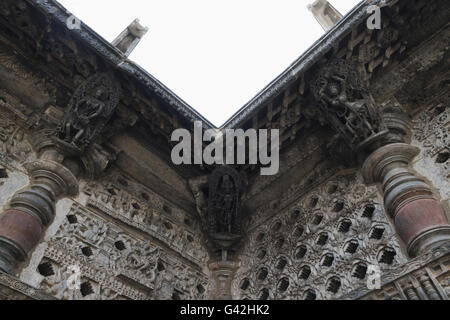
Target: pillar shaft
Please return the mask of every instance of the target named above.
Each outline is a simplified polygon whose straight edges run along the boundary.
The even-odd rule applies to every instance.
[[[384,196],[384,202],[386,210],[393,220],[397,233],[407,246],[408,253],[413,256],[439,245],[444,241],[450,240],[450,227],[444,209],[434,196],[429,185],[421,178],[414,174],[409,168],[411,161],[419,152],[418,148],[402,143],[394,143],[383,146],[371,154],[365,161],[362,169],[363,175],[367,183],[380,182]]]
[[[70,170],[61,164],[55,161],[47,159],[42,159],[30,163],[24,164],[31,178],[30,184],[25,188],[15,193],[9,203],[9,208],[0,215],[0,269],[10,274],[14,274],[19,268],[21,263],[25,261],[29,253],[39,242],[46,227],[53,221],[55,214],[55,205],[57,200],[63,196],[74,195],[78,192],[78,185],[77,180]]]

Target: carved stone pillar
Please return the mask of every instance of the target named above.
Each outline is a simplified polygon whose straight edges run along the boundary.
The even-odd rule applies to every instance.
[[[386,210],[393,220],[397,232],[406,245],[409,255],[415,256],[419,253],[437,246],[441,243],[450,239],[450,227],[444,210],[440,203],[435,199],[429,186],[422,178],[418,177],[408,168],[412,160],[419,152],[418,148],[402,143],[393,143],[381,147],[372,153],[363,164],[362,171],[366,183],[381,183],[384,196],[384,202]]]
[[[213,276],[213,281],[215,281],[215,292],[211,293],[213,299],[232,299],[231,286],[238,264],[235,258],[236,251],[239,247],[242,237],[242,223],[241,200],[243,185],[242,177],[234,168],[225,165],[217,167],[209,176],[203,176],[190,180],[189,184],[197,203],[197,207],[206,237],[207,246],[210,252],[212,259],[209,268]],[[206,195],[204,190],[209,190]]]
[[[55,205],[58,199],[67,196],[77,195],[78,191],[78,183],[76,178],[72,172],[62,164],[52,160],[46,159],[41,159],[24,165],[31,178],[30,185],[24,189],[17,192],[12,198],[9,205],[9,209],[0,214],[0,269],[10,274],[14,274],[20,264],[25,261],[30,251],[37,245],[41,238],[44,230],[53,220],[55,213]]]
[[[64,117],[56,128],[46,128],[34,133],[30,139],[37,156],[38,160],[24,165],[30,175],[30,182],[29,186],[15,194],[10,201],[7,210],[0,214],[0,270],[13,274],[18,271],[20,264],[26,260],[29,253],[38,243],[42,237],[45,228],[52,222],[55,215],[55,204],[59,199],[69,196],[75,196],[78,192],[78,182],[76,176],[83,170],[87,176],[92,177],[107,166],[108,161],[107,157],[94,143],[111,117],[119,101],[119,89],[111,74],[100,73],[93,76],[84,81],[75,91],[66,109]]]
[[[443,208],[433,195],[430,186],[421,178],[416,175],[409,168],[412,160],[419,153],[419,149],[405,143],[409,130],[409,117],[398,107],[389,106],[383,110],[375,104],[374,100],[369,91],[363,75],[356,64],[342,59],[334,59],[324,66],[311,86],[312,93],[318,104],[321,115],[336,131],[339,138],[334,140],[345,146],[342,150],[348,154],[355,154],[362,166],[362,173],[367,184],[381,183],[386,211],[393,218],[395,227],[397,232],[406,245],[409,255],[415,256],[441,244],[445,241],[450,241],[450,227]]]

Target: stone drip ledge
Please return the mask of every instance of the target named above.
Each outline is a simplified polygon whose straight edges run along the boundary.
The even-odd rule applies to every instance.
[[[0,272],[0,300],[57,300],[56,298],[47,294],[42,291],[31,286],[23,282],[17,278],[1,271]]]
[[[365,286],[354,290],[347,294],[340,297],[339,300],[345,300],[372,299],[380,293],[386,292],[387,287],[396,287],[398,291],[402,291],[400,284],[408,280],[407,278],[415,278],[413,274],[422,271],[425,273],[427,269],[433,265],[439,264],[440,262],[445,263],[445,258],[450,258],[450,242],[446,242],[439,247],[433,249],[426,253],[411,260],[404,264],[381,275],[381,289],[369,289]],[[448,293],[442,287],[437,278],[429,274],[428,276],[431,276],[433,283],[438,288],[440,299],[445,300],[449,299]],[[449,269],[441,271],[441,275],[445,274]],[[386,300],[390,299],[389,294],[385,295]],[[403,293],[399,293],[399,298],[402,298]],[[403,299],[411,299],[404,295]]]

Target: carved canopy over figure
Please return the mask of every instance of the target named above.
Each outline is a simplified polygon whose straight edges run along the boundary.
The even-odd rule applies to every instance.
[[[102,130],[111,117],[119,101],[119,87],[109,74],[101,73],[93,76],[84,81],[76,90],[69,103],[62,123],[58,128],[57,133],[57,137],[73,148],[81,151],[85,148],[89,146],[92,142]]]
[[[213,234],[223,233],[226,234],[234,234],[239,235],[241,231],[240,228],[241,221],[239,211],[240,205],[241,180],[238,172],[232,168],[227,166],[221,166],[213,171],[209,178],[209,200],[207,221],[208,225],[208,233]]]
[[[374,140],[386,134],[387,130],[383,122],[380,111],[376,107],[374,101],[367,88],[362,74],[358,71],[357,66],[343,59],[335,59],[330,62],[321,69],[319,74],[312,82],[311,89],[321,111],[335,129],[353,150],[358,150]]]

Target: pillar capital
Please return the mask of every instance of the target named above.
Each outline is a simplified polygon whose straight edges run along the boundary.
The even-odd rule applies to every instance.
[[[381,147],[377,149],[367,157],[363,164],[361,169],[364,180],[368,184],[379,182],[381,182],[384,170],[389,166],[399,167],[408,166],[413,159],[418,155],[420,150],[418,148],[405,143],[393,143]]]
[[[38,160],[24,164],[24,166],[27,170],[31,178],[32,182],[39,183],[45,183],[52,187],[56,197],[63,196],[75,196],[78,192],[78,181],[74,174],[66,167],[60,163],[50,160]]]
[[[333,59],[323,66],[311,85],[312,92],[322,116],[337,133],[335,143],[339,140],[347,145],[345,153],[355,153],[362,166],[361,171],[366,184],[379,183],[382,188],[386,212],[393,219],[396,230],[399,236],[404,242],[410,255],[415,256],[446,241],[450,241],[450,227],[444,209],[433,193],[426,180],[418,176],[410,169],[412,160],[419,154],[419,149],[406,143],[410,128],[410,117],[397,106],[392,105],[382,108],[376,105],[365,80],[364,73],[360,72],[357,63],[340,59]]]
[[[29,253],[39,242],[45,229],[54,219],[56,201],[64,197],[78,195],[78,184],[77,175],[84,169],[88,177],[94,177],[106,167],[110,159],[107,153],[102,151],[95,143],[112,116],[118,104],[120,94],[117,83],[112,75],[108,73],[98,73],[84,81],[76,90],[71,98],[61,123],[55,128],[47,128],[37,132],[31,140],[33,148],[37,155],[38,160],[23,164],[30,177],[30,185],[17,192],[10,201],[8,209],[0,215],[0,270],[13,274],[26,259]]]

